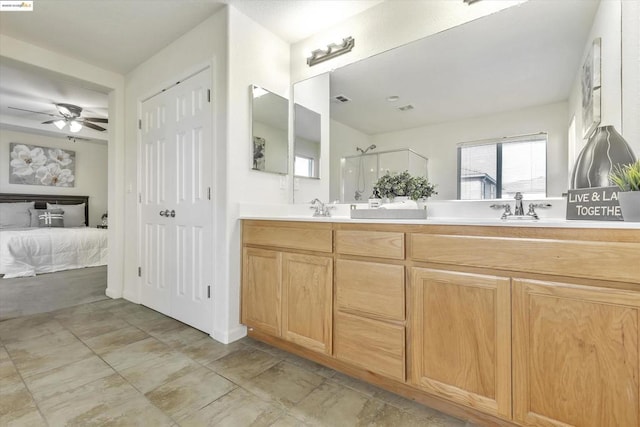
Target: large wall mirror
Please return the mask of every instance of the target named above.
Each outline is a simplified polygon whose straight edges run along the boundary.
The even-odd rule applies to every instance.
[[[459,147],[470,147],[488,141],[518,141],[530,135],[544,135],[546,143],[530,148],[540,151],[545,164],[533,172],[532,182],[546,182],[544,191],[548,197],[559,197],[567,190],[571,147],[578,152],[584,142],[581,135],[581,70],[594,38],[602,38],[602,123],[621,127],[621,1],[565,0],[556,2],[529,1],[330,72],[330,200],[341,199],[340,160],[358,154],[357,148],[375,146],[377,151],[410,149],[429,159],[429,180],[437,185],[439,199],[458,199],[460,181],[458,163]],[[504,172],[525,166],[517,155],[509,155],[510,163],[501,165]],[[501,197],[512,197],[509,188],[517,188],[517,183],[510,182]],[[494,195],[499,192],[486,191],[477,194]],[[476,165],[466,164],[472,172]],[[502,183],[509,179],[505,172]],[[535,197],[540,195],[537,185]]]
[[[252,101],[252,138],[251,142],[252,150],[251,169],[259,171],[281,174],[288,174],[288,100],[259,86],[252,85],[250,89]]]

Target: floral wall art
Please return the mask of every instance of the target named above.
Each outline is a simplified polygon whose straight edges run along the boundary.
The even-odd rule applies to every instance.
[[[9,147],[10,151],[10,172],[9,183],[14,184],[36,185],[62,187],[75,187],[75,168],[76,160],[75,151],[65,150],[59,148],[45,147],[15,143],[10,143]]]

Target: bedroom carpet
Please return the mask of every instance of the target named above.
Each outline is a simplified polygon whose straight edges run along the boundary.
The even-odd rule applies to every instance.
[[[469,424],[254,340],[247,338],[228,345],[218,343],[203,333],[147,308],[122,300],[110,299],[41,314],[0,321],[0,425],[34,426],[99,425],[144,426],[332,426],[432,426],[463,427]]]
[[[107,299],[105,292],[107,285],[107,266],[101,266],[43,274],[32,277],[5,279],[0,277],[0,320],[40,313],[48,312],[75,305]]]

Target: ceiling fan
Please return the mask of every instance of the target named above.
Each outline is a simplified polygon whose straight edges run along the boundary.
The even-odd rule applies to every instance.
[[[7,107],[16,110],[31,112],[31,113],[47,115],[55,118],[44,122],[41,124],[54,124],[57,128],[61,130],[68,126],[70,132],[75,133],[80,131],[85,126],[88,128],[100,131],[106,131],[106,128],[93,123],[108,123],[108,119],[95,117],[81,117],[82,107],[71,104],[63,103],[54,104],[58,110],[58,114],[47,113],[29,110],[13,107]]]

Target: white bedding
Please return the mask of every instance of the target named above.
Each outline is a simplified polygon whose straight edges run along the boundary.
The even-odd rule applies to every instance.
[[[108,230],[83,227],[81,228],[41,228],[7,229],[0,230],[0,274],[4,274],[4,278],[10,278],[32,276],[38,274],[87,267],[106,265],[108,253],[107,236]]]

